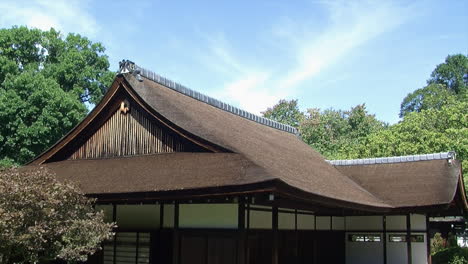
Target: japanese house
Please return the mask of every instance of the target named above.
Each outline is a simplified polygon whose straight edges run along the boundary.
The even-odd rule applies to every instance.
[[[117,221],[116,237],[103,245],[103,250],[90,258],[89,263],[121,264],[128,263],[170,263],[174,264],[321,263],[374,264],[429,263],[428,220],[430,216],[461,216],[467,211],[467,205],[460,163],[453,152],[373,159],[328,161],[301,140],[295,128],[252,114],[192,90],[127,61],[122,61],[119,73],[101,101],[83,121],[53,146],[31,162],[29,166],[44,166],[55,172],[60,179],[73,180],[88,196],[97,198],[99,208],[104,210],[108,221]]]

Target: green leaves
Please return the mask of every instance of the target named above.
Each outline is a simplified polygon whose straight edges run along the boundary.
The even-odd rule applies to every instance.
[[[468,94],[468,57],[461,54],[448,56],[444,63],[438,65],[432,73],[431,78],[427,81],[428,85],[411,93],[406,96],[401,104],[400,111],[400,118],[411,112],[419,112],[426,109],[440,109],[443,105],[447,105],[457,101],[466,101]]]
[[[263,116],[270,119],[277,121],[281,123],[289,125],[293,127],[298,128],[300,124],[303,120],[305,118],[304,114],[299,109],[297,103],[299,102],[296,100],[280,100],[276,105],[271,108],[268,108],[266,111],[262,112]]]
[[[428,83],[436,83],[445,85],[448,89],[452,91],[456,94],[465,93],[468,87],[468,56],[461,54],[454,55],[448,55],[444,63],[438,65],[432,73]]]
[[[15,27],[0,30],[0,124],[0,160],[6,160],[21,164],[27,162],[54,143],[78,123],[87,113],[85,102],[94,103],[98,102],[111,82],[115,74],[108,70],[109,66],[108,58],[104,54],[105,48],[99,43],[93,43],[86,38],[75,34],[70,34],[64,39],[61,34],[53,29],[45,31],[23,27]]]
[[[58,181],[53,174],[44,169],[35,169],[26,168],[4,170],[0,172],[0,257],[2,254],[4,263],[30,263],[51,260],[58,258],[68,261],[85,261],[88,255],[98,250],[101,242],[111,237],[113,225],[105,223],[103,212],[94,212],[93,207],[94,200],[86,198],[76,187],[69,183],[63,183]]]

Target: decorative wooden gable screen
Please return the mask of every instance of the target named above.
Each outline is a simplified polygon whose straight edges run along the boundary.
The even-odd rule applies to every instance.
[[[178,135],[150,116],[135,104],[130,105],[128,101],[124,101],[121,105],[109,119],[90,136],[70,157],[70,159],[90,159],[142,155],[162,153],[181,152],[206,152],[206,150]]]

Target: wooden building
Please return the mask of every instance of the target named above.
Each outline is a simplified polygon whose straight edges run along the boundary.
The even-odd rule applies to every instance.
[[[60,179],[73,180],[88,196],[98,198],[98,208],[104,210],[108,221],[117,221],[116,238],[105,243],[103,251],[91,258],[90,262],[112,264],[137,263],[210,264],[221,263],[349,263],[395,264],[400,263],[427,263],[429,254],[428,221],[429,216],[464,215],[467,207],[460,163],[452,152],[411,156],[353,160],[328,161],[302,141],[294,128],[252,114],[192,90],[127,61],[122,61],[119,73],[101,101],[83,121],[48,150],[31,162],[28,166],[44,166],[55,172]]]

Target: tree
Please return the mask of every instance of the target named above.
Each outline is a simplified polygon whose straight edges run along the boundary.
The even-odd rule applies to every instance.
[[[300,130],[302,137],[304,141],[326,157],[330,159],[336,159],[355,158],[357,154],[353,152],[354,146],[360,144],[365,137],[374,132],[379,131],[385,128],[386,124],[376,119],[375,116],[368,113],[365,104],[361,104],[354,107],[347,111],[329,109],[322,111],[319,109],[308,109],[306,117],[303,123],[301,123]]]
[[[108,57],[104,54],[105,48],[99,43],[93,43],[86,38],[76,34],[70,34],[64,39],[59,32],[54,30],[44,31],[22,27],[14,27],[0,30],[0,124],[0,164],[25,163],[43,151],[76,125],[88,113],[85,103],[92,104],[98,102],[114,77],[114,73],[108,70],[109,66]]]
[[[262,113],[264,117],[277,121],[281,123],[289,125],[293,127],[298,128],[300,124],[304,118],[304,113],[299,110],[298,104],[298,100],[287,100],[281,99],[277,104],[263,112]]]
[[[0,171],[0,263],[30,263],[45,262],[56,259],[68,261],[86,261],[88,255],[92,254],[99,249],[101,242],[112,237],[113,223],[104,223],[104,212],[95,212],[93,208],[94,200],[85,197],[78,188],[67,182],[59,182],[54,175],[44,168],[39,169],[25,167],[20,169],[16,168]]]
[[[443,105],[450,104],[455,100],[466,101],[468,94],[467,90],[468,84],[468,57],[461,54],[449,55],[446,59],[444,63],[437,65],[431,75],[431,78],[427,81],[428,85],[411,93],[406,96],[401,104],[400,111],[400,118],[410,112],[419,112],[424,109],[439,108]]]
[[[412,112],[420,112],[420,111],[434,108],[439,109],[443,106],[455,102],[457,99],[456,95],[443,84],[438,84],[434,83],[422,88],[418,89],[411,93],[406,96],[401,104],[400,111],[400,117],[402,117],[406,114]]]
[[[354,150],[360,158],[373,157],[396,156],[426,153],[443,152],[451,150],[457,152],[457,159],[463,161],[463,167],[468,169],[468,115],[465,113],[468,108],[468,101],[458,101],[444,106],[439,109],[433,108],[417,112],[413,112],[406,114],[401,122],[386,129],[371,134]],[[468,176],[466,172],[464,176]],[[468,183],[466,179],[464,183]]]
[[[431,74],[431,78],[428,80],[428,84],[434,83],[441,84],[445,85],[448,89],[452,91],[456,94],[466,93],[468,85],[468,56],[461,54],[447,56],[444,63],[437,65],[435,69]]]

